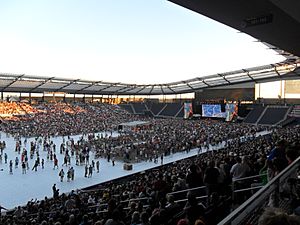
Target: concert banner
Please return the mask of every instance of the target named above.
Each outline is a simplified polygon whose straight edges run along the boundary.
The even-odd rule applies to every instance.
[[[184,119],[187,119],[192,117],[193,116],[193,112],[192,103],[184,103]]]

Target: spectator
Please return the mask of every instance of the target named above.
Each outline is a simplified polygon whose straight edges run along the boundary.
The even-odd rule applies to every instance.
[[[244,159],[242,163],[242,159],[240,157],[236,157],[236,164],[233,165],[230,171],[233,180],[237,180],[237,179],[245,177],[249,174],[250,170],[250,168]],[[245,159],[245,157],[243,158]]]
[[[300,218],[297,216],[289,215],[285,213],[281,210],[276,208],[269,208],[264,211],[264,212],[260,217],[258,223],[260,225],[300,225]]]
[[[206,187],[207,197],[209,199],[211,194],[214,192],[218,191],[218,181],[220,174],[218,169],[216,168],[215,167],[215,163],[214,161],[210,161],[208,164],[208,166],[205,171],[204,174],[204,180],[203,178]]]

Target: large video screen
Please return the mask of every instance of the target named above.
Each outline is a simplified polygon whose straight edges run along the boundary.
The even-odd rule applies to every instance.
[[[221,109],[221,105],[219,104],[203,104],[202,107],[202,117],[213,117],[224,118],[225,116],[225,112],[222,112]]]

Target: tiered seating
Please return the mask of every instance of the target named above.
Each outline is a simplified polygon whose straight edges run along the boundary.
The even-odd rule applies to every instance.
[[[56,103],[54,104],[49,104],[48,107],[49,108],[51,112],[60,112],[58,111],[70,114],[81,113],[87,112],[84,109],[77,105],[72,106],[71,104],[65,103]]]
[[[266,110],[263,115],[258,122],[258,124],[273,125],[274,125],[279,122],[283,120],[286,115],[288,111],[289,107],[272,106],[268,106],[266,109]]]
[[[250,181],[248,175],[262,175],[260,171],[269,169],[265,165],[266,155],[260,154],[262,150],[269,154],[268,145],[273,146],[278,140],[278,136],[293,143],[299,138],[299,128],[291,129],[274,130],[274,134],[269,134],[267,138],[260,136],[255,139],[251,138],[241,144],[239,138],[224,150],[204,153],[197,156],[172,163],[141,172],[117,181],[111,181],[92,188],[92,190],[80,192],[74,191],[66,195],[56,196],[39,201],[29,202],[26,206],[20,207],[2,217],[0,223],[5,224],[34,224],[46,224],[51,220],[50,224],[67,224],[67,220],[73,222],[69,224],[118,224],[117,221],[122,221],[126,224],[148,224],[152,225],[163,224],[170,225],[177,224],[180,219],[188,219],[192,225],[199,217],[207,224],[216,224],[229,213],[231,203],[230,198],[232,194],[230,187],[231,181],[230,172],[238,162],[231,156],[243,157],[242,163],[247,173],[235,180],[241,187],[233,189],[244,199],[251,194],[245,194],[244,180]],[[289,160],[293,161],[299,152],[289,152]],[[213,191],[208,199],[202,194],[205,189]],[[280,173],[279,167],[271,167],[271,174]],[[209,182],[217,183],[218,188],[212,188]],[[267,197],[264,202],[269,202],[269,192],[265,192]],[[272,179],[271,184],[277,184]],[[258,189],[252,189],[253,193]],[[243,203],[236,201],[237,204]],[[233,177],[235,173],[231,172]],[[294,150],[299,148],[289,149]]]
[[[139,114],[144,115],[145,111],[149,110],[152,114],[153,116],[170,117],[183,118],[184,112],[181,103],[146,103],[148,104],[142,103],[133,103],[129,104],[120,104],[118,105],[132,114]]]
[[[134,114],[133,109],[131,104],[119,104],[120,107],[132,114]]]
[[[278,175],[270,182],[263,188],[254,194],[238,208],[219,223],[220,224],[234,224],[238,225],[249,224],[268,224],[264,221],[271,221],[269,224],[283,224],[281,221],[295,221],[295,224],[299,224],[298,203],[294,203],[294,199],[295,199],[299,190],[299,179],[294,175],[296,174],[300,164],[300,158],[296,157],[300,155],[298,153],[287,168]],[[285,189],[284,186],[288,186],[290,188]],[[294,214],[291,216],[287,215],[289,214]],[[287,224],[294,224],[292,222]],[[297,150],[294,152],[298,152]]]
[[[246,123],[254,123],[252,124],[256,123],[259,118],[264,111],[265,109],[265,107],[260,105],[256,105],[252,110],[247,116],[244,121]]]
[[[16,120],[18,116],[24,116],[27,114],[35,114],[40,112],[41,110],[30,105],[30,104],[23,102],[1,102],[0,105],[0,116],[4,119]]]
[[[34,107],[27,103],[21,103],[23,102],[19,103],[18,103],[21,108],[28,114],[34,114],[40,112],[40,110],[35,108],[36,107]]]
[[[154,114],[152,115],[158,115],[161,110],[162,112],[162,109],[167,105],[164,103],[148,103],[147,106],[149,110]]]
[[[180,111],[176,116],[176,118],[183,118],[184,116],[184,110],[183,106],[180,110]]]
[[[284,127],[288,125],[293,124],[296,120],[296,118],[294,117],[288,117],[288,118],[278,124],[279,126]]]
[[[5,122],[3,126],[3,130],[8,133],[26,136],[37,136],[46,133],[53,135],[58,135],[75,134],[108,130],[112,129],[118,125],[119,123],[133,120],[131,115],[117,105],[105,104],[98,104],[92,105],[84,103],[80,104],[76,103],[72,104],[64,103],[44,103],[40,105],[36,105],[35,107],[24,106],[20,107],[17,103],[5,103],[13,105],[1,112],[6,113],[11,116],[4,118]],[[11,117],[16,114],[18,116]],[[26,114],[23,108],[26,109]]]
[[[300,105],[295,105],[292,110],[290,114],[289,115],[289,116],[294,117],[300,117]]]
[[[159,115],[160,116],[165,117],[163,116],[170,117],[175,117],[176,115],[182,107],[182,104],[180,103],[167,103],[166,107],[163,109]]]
[[[19,104],[15,102],[4,102],[0,103],[0,115],[20,115],[25,114],[25,112]]]
[[[145,104],[143,103],[132,103],[132,107],[134,108],[135,114],[145,114],[143,113],[147,110]]]

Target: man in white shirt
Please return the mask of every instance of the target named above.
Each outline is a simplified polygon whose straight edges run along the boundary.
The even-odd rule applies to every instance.
[[[242,163],[242,159],[239,157],[237,157],[236,160],[236,164],[233,165],[230,171],[230,173],[232,176],[233,181],[240,178],[246,177],[249,172],[250,172],[250,168],[246,162],[246,158],[244,157]]]

